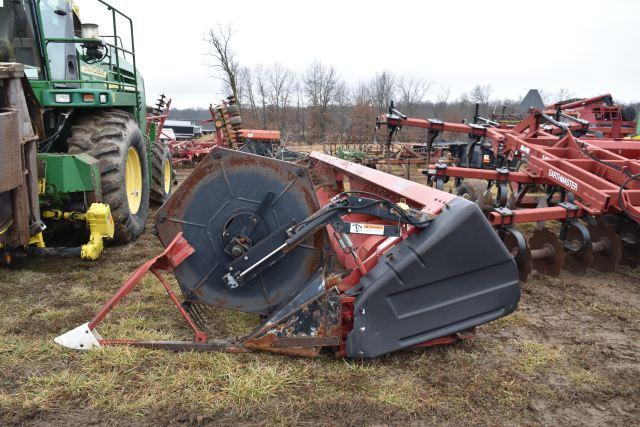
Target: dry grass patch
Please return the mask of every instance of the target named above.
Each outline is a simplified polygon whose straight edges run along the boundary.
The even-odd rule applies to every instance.
[[[374,403],[384,405],[403,412],[407,414],[412,414],[417,412],[424,403],[418,394],[419,390],[415,383],[409,379],[403,379],[391,378],[386,380],[377,387],[371,390],[371,398]]]
[[[492,322],[491,325],[493,327],[518,326],[526,326],[531,324],[524,314],[518,311],[516,311],[511,314],[507,316],[498,319]]]
[[[588,369],[578,369],[572,371],[568,373],[568,377],[574,385],[579,387],[584,386],[591,388],[594,386],[598,386],[601,387],[606,385],[607,381],[597,371]]]
[[[516,358],[516,362],[519,368],[519,371],[525,374],[531,374],[540,369],[549,365],[557,363],[561,360],[561,353],[557,350],[545,344],[527,340],[526,340],[521,343],[519,353]]]
[[[625,322],[629,322],[636,325],[640,325],[640,310],[626,305],[606,302],[594,301],[587,305],[586,309],[590,312],[608,317],[614,317]]]
[[[29,376],[16,393],[11,394],[2,390],[0,394],[0,409],[6,413],[17,411],[60,411],[70,407],[87,407],[97,411],[129,416],[149,415],[159,408],[178,408],[185,413],[193,412],[211,417],[222,411],[241,417],[247,416],[257,409],[264,408],[275,398],[291,401],[295,401],[299,387],[308,384],[309,368],[303,364],[294,364],[268,357],[264,359],[219,353],[173,353],[121,347],[88,352],[70,367]],[[14,351],[24,353],[21,347]]]

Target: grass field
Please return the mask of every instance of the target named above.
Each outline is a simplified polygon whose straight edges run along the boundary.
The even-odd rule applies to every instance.
[[[342,360],[327,356],[310,359],[265,354],[177,353],[120,347],[80,353],[61,348],[51,341],[55,336],[90,319],[92,314],[119,286],[138,265],[162,249],[150,230],[132,246],[108,248],[99,262],[37,258],[19,261],[10,269],[0,269],[0,423],[5,424],[197,423],[225,424],[238,421],[253,424],[335,424],[356,425],[372,423],[415,424],[638,424],[640,420],[640,272],[620,266],[616,273],[605,274],[592,270],[583,279],[563,273],[559,278],[534,275],[523,287],[522,303],[514,314],[480,328],[474,345],[404,351],[374,360]],[[187,338],[191,336],[159,284],[149,277],[109,316],[100,330],[104,338]],[[209,329],[215,338],[248,332],[258,321],[254,317],[221,310]]]

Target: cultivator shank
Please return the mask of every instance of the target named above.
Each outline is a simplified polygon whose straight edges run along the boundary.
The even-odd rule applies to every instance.
[[[240,352],[257,350],[311,356],[327,349],[342,357],[373,357],[410,347],[474,341],[475,327],[508,314],[516,308],[520,293],[517,265],[476,205],[456,196],[356,164],[314,152],[309,158],[310,167],[217,147],[201,163],[156,214],[157,230],[166,252],[142,266],[89,323],[67,334],[91,336],[94,346],[122,344],[165,349]],[[109,311],[150,271],[159,279],[173,303],[195,334],[193,340],[175,342],[104,340],[94,332]],[[212,307],[223,307],[261,315],[262,324],[245,337],[214,340],[202,325]],[[182,296],[180,301],[161,273],[171,270],[177,278]],[[62,335],[57,342],[75,348],[74,340]]]

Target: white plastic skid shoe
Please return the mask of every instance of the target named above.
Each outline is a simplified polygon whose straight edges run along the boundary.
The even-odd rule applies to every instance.
[[[55,338],[54,341],[58,344],[71,349],[80,350],[87,350],[93,348],[98,348],[102,347],[99,341],[103,338],[95,331],[89,329],[89,323],[87,322]]]

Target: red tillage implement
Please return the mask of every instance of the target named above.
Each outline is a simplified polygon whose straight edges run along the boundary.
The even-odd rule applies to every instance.
[[[377,117],[377,124],[388,128],[389,141],[402,126],[429,129],[430,138],[444,132],[467,134],[471,144],[482,144],[489,147],[495,157],[494,168],[488,169],[453,167],[439,163],[431,164],[425,172],[430,182],[440,189],[453,177],[458,193],[479,202],[491,224],[495,226],[510,252],[514,254],[524,281],[532,269],[555,276],[563,268],[575,273],[584,274],[589,266],[605,271],[612,271],[618,263],[636,267],[640,259],[640,144],[630,139],[594,137],[593,123],[585,120],[566,119],[564,115],[532,110],[527,118],[514,126],[504,127],[485,119],[483,124],[450,123],[406,117],[392,107],[388,114]],[[539,226],[528,241],[514,225],[526,222],[538,222]],[[608,127],[609,133],[625,136],[628,122],[617,120],[619,124]],[[558,112],[594,104],[593,99],[556,107]],[[559,236],[543,228],[544,220],[559,222]],[[479,187],[477,179],[486,181],[486,185]],[[600,133],[604,126],[601,122],[598,127]],[[486,198],[493,199],[487,207]]]

